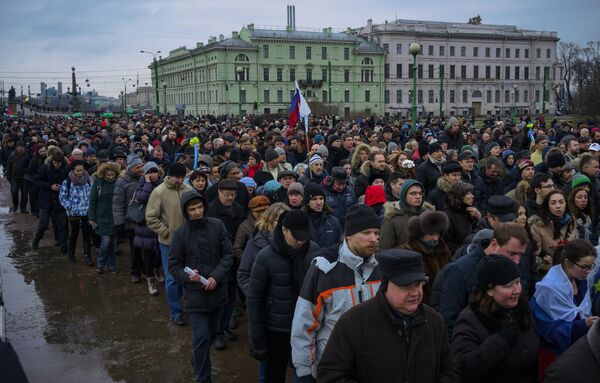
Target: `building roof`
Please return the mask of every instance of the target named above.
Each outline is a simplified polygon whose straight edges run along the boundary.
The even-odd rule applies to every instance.
[[[252,29],[248,29],[252,38],[261,39],[284,40],[312,41],[323,42],[336,42],[352,44],[356,42],[356,37],[350,34],[343,32],[327,32],[305,31],[294,30],[296,31],[266,29]]]
[[[370,53],[383,54],[385,53],[384,49],[376,44],[365,39],[360,38],[359,46],[357,50],[357,53]]]

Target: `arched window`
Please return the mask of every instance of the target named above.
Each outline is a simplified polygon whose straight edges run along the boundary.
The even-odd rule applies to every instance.
[[[372,59],[367,57],[368,58],[363,59],[361,63],[363,65],[373,65],[373,61]]]
[[[238,62],[248,62],[249,60],[249,58],[244,54],[240,54],[236,56],[235,61]]]

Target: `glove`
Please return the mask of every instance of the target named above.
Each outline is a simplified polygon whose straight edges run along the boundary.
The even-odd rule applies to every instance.
[[[251,357],[259,361],[262,361],[266,359],[267,354],[267,350],[265,349],[255,349],[253,348],[250,352]]]
[[[500,336],[506,343],[510,347],[515,345],[520,335],[520,329],[517,323],[513,321],[502,327],[502,328],[498,333]]]
[[[305,376],[299,377],[297,377],[296,382],[299,383],[316,383],[316,381],[313,377],[311,374]]]

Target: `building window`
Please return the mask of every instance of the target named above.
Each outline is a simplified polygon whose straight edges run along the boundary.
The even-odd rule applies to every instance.
[[[478,47],[473,47],[473,57],[478,57]]]
[[[535,92],[535,102],[538,103],[540,102],[540,92],[541,91],[537,90]]]
[[[520,50],[519,48],[515,48],[515,58],[518,58],[516,59],[520,58]]]
[[[346,47],[344,49],[344,60],[349,60],[350,56],[350,49]]]
[[[295,59],[295,46],[290,46],[289,49],[289,58],[291,59]]]
[[[454,90],[450,90],[449,98],[450,100],[449,102],[451,103],[455,103],[455,92]]]
[[[468,101],[468,92],[467,90],[463,90],[462,93],[462,103],[467,103]]]
[[[370,102],[370,90],[365,90],[365,102]]]
[[[509,58],[511,57],[510,54],[510,48],[506,48],[505,51],[505,58]]]
[[[492,91],[490,90],[489,89],[486,93],[486,101],[487,103],[491,103],[492,101]]]
[[[344,101],[346,102],[350,102],[350,92],[349,90],[345,90],[344,93]]]
[[[428,54],[429,56],[433,56],[434,54],[434,47],[435,46],[432,45],[428,46]]]
[[[322,79],[324,82],[328,81],[328,69],[324,68],[322,70]]]
[[[479,79],[479,68],[476,64],[473,68],[473,78],[475,79]]]
[[[514,95],[515,103],[519,103],[520,94],[519,90],[515,90],[514,93]]]
[[[264,89],[264,103],[270,103],[270,91],[268,89]]]
[[[385,104],[389,104],[390,102],[390,92],[389,90],[385,90],[384,93],[384,102]]]
[[[289,73],[289,77],[290,81],[295,81],[296,79],[295,68],[290,68]]]
[[[361,82],[373,82],[373,70],[371,69],[362,69],[361,72]]]
[[[450,56],[453,57],[455,56],[455,46],[450,46]]]
[[[269,115],[270,113],[270,108],[264,108],[264,113],[265,115]]]
[[[504,101],[505,105],[506,104],[510,103],[510,92],[509,90],[505,90]]]
[[[542,49],[538,48],[536,50],[536,58],[539,58],[537,59],[541,58],[541,50]]]
[[[501,48],[496,48],[496,58],[500,58],[501,56]]]
[[[277,103],[283,103],[283,90],[279,89],[277,91]]]
[[[265,81],[269,81],[269,67],[264,67],[263,70],[263,80]]]
[[[312,81],[312,70],[311,68],[307,68],[306,71],[306,80],[308,81]]]
[[[423,102],[423,92],[422,90],[418,90],[417,97],[417,102],[420,104],[424,103]]]
[[[466,65],[461,65],[461,77],[462,79],[466,79],[467,77],[467,69]]]
[[[321,50],[321,56],[323,60],[326,60],[328,57],[327,51],[327,47],[322,47]]]
[[[465,57],[466,55],[466,47],[462,46],[464,47],[461,47],[461,57]]]
[[[500,103],[500,90],[496,90],[495,93],[495,103]]]
[[[544,78],[547,79],[549,78],[549,75],[550,67],[544,67]]]
[[[491,78],[491,66],[486,66],[485,69],[485,76],[486,80],[492,79]]]
[[[414,73],[414,68],[413,64],[409,64],[408,67],[408,71],[409,79],[412,79],[414,74],[413,71]]]
[[[529,67],[524,67],[524,80],[529,80]]]
[[[491,52],[491,48],[487,47],[485,49],[485,57],[488,58],[490,57]]]
[[[519,80],[520,78],[520,68],[521,67],[517,66],[516,65],[514,73],[515,79],[515,80]]]
[[[306,59],[312,59],[312,51],[310,46],[307,46],[306,49]]]
[[[525,49],[524,52],[524,58],[527,59],[529,58],[529,49]]]
[[[368,58],[363,59],[361,63],[363,65],[372,65],[374,64],[372,59],[367,57]]]
[[[501,78],[501,66],[496,66],[495,69],[495,78],[496,80],[500,80]]]
[[[439,49],[439,55],[441,56],[445,56],[445,46],[440,46]]]
[[[383,46],[384,51],[389,54],[389,45],[388,43],[384,43]]]
[[[546,58],[549,59],[551,58],[551,49],[547,49],[546,52]]]
[[[268,57],[269,59],[269,46],[267,45],[263,45],[263,58],[267,59]]]
[[[536,80],[540,80],[540,74],[541,70],[540,67],[536,67],[536,71],[535,78]]]
[[[240,102],[243,104],[247,103],[246,102],[246,90],[242,89],[240,92]],[[204,102],[203,100],[202,102]]]
[[[349,83],[350,81],[350,70],[348,69],[344,69],[344,81],[345,83]]]
[[[505,80],[511,79],[510,78],[510,67],[508,66],[506,67],[505,68]]]
[[[278,82],[282,82],[283,80],[283,68],[277,68],[276,71],[277,80]]]
[[[418,78],[421,79],[423,78],[423,66],[422,64],[418,64],[417,69],[418,67]]]
[[[396,53],[400,55],[401,53],[402,55],[402,44],[396,44]]]
[[[450,65],[450,79],[455,79],[455,65]]]
[[[428,68],[428,77],[429,79],[433,79],[434,77],[434,65],[429,65]]]
[[[428,102],[430,103],[434,103],[434,92],[433,90],[429,90],[428,93]]]
[[[398,78],[402,78],[402,64],[396,64],[396,77]]]
[[[322,102],[329,102],[328,95],[328,94],[327,90],[323,90],[322,93]]]
[[[398,104],[401,104],[402,102],[402,90],[400,89],[399,88],[396,92],[396,99]]]
[[[523,102],[526,103],[528,102],[528,90],[524,90],[523,98]]]
[[[384,65],[384,78],[387,79],[389,78],[389,64],[387,63],[385,64]]]

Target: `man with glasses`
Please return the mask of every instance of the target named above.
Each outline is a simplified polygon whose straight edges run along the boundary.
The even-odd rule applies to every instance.
[[[555,189],[555,185],[551,175],[547,173],[538,173],[534,175],[529,187],[534,190],[534,195],[528,198],[525,204],[527,211],[527,216],[529,217],[536,213],[541,206],[547,194],[551,191]]]
[[[235,201],[236,199],[238,186],[236,181],[229,179],[223,179],[218,184],[218,194],[216,199],[208,204],[207,216],[220,219],[225,225],[232,241],[235,237],[239,226],[247,218],[247,210],[241,205]],[[230,331],[229,324],[235,303],[237,291],[237,278],[236,278],[238,266],[237,261],[235,261],[229,272],[228,287],[228,300],[224,308],[219,330],[218,329],[215,347],[220,350],[226,349],[225,336],[231,341],[236,338]]]
[[[494,229],[490,241],[481,241],[479,245],[474,246],[469,253],[444,267],[436,277],[435,286],[442,286],[439,295],[439,306],[438,310],[445,320],[450,337],[458,315],[467,305],[469,295],[476,283],[476,270],[479,263],[484,257],[494,254],[505,256],[518,265],[526,251],[529,240],[528,235],[523,227],[516,223],[499,223]]]

